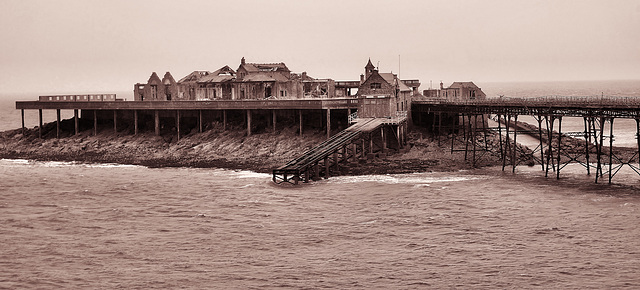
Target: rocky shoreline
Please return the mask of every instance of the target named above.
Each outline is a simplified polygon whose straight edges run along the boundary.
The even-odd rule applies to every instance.
[[[203,133],[191,132],[176,140],[174,131],[157,136],[151,132],[134,135],[126,128],[116,134],[108,127],[102,128],[95,137],[90,130],[85,130],[76,135],[71,134],[69,120],[64,120],[62,127],[68,129],[63,131],[60,138],[55,137],[56,123],[48,123],[43,128],[43,139],[38,138],[38,128],[27,129],[23,136],[21,129],[0,132],[0,158],[11,159],[23,159],[43,161],[70,161],[92,163],[110,163],[140,165],[150,167],[183,167],[241,169],[264,173],[268,173],[324,140],[325,132],[306,132],[302,138],[297,133],[295,128],[284,128],[275,132],[263,132],[249,136],[240,127],[224,131],[214,126]],[[450,154],[448,146],[440,147],[435,140],[423,137],[426,133],[412,133],[408,140],[410,148],[406,153],[390,155],[383,159],[379,158],[364,160],[344,168],[342,174],[349,175],[406,173],[430,171],[448,171],[472,168],[471,164],[465,161],[461,154]],[[496,165],[499,161],[495,158],[483,165]]]
[[[283,128],[275,132],[262,132],[246,137],[243,128],[231,128],[225,131],[218,127],[213,126],[203,133],[191,132],[176,141],[175,132],[165,132],[160,137],[150,132],[134,135],[126,128],[116,134],[108,127],[100,129],[97,136],[93,136],[92,130],[85,130],[76,135],[71,134],[71,120],[65,120],[62,127],[65,128],[60,139],[55,137],[56,123],[48,123],[43,128],[43,139],[38,138],[38,128],[27,129],[23,136],[21,129],[0,132],[0,158],[11,159],[23,159],[45,161],[71,161],[89,163],[110,163],[139,165],[156,168],[169,167],[219,168],[249,170],[262,173],[268,173],[324,140],[325,131],[307,132],[301,138],[297,133],[295,128]],[[449,141],[443,141],[439,146],[437,139],[432,137],[428,132],[415,129],[408,136],[409,149],[403,153],[392,154],[386,157],[361,160],[342,169],[342,175],[386,174],[440,171],[452,171],[475,168],[470,160],[465,160],[463,151],[451,153]],[[494,166],[501,165],[497,142],[498,137],[490,133],[488,143],[490,150],[483,153],[476,163],[475,167]],[[531,150],[522,146],[521,164],[527,164]],[[579,151],[581,142],[567,138],[565,142],[570,142],[573,150]],[[616,148],[617,153],[626,156],[632,154],[633,150]],[[465,146],[456,143],[457,147]]]

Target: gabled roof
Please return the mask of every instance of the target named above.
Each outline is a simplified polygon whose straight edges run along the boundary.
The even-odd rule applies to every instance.
[[[193,72],[179,80],[178,83],[195,82],[196,82],[201,78],[204,76],[208,75],[212,72],[206,71],[195,71]]]
[[[207,75],[201,77],[196,81],[199,83],[216,83],[234,80],[235,78],[236,72],[227,65]]]
[[[234,75],[237,73],[227,65],[225,65],[225,66],[211,73],[211,74],[218,75]]]
[[[146,82],[149,84],[153,83],[160,84],[161,82],[161,81],[156,72],[153,72],[148,81]]]
[[[479,88],[472,82],[455,82],[447,88]]]
[[[290,72],[290,71],[284,63],[268,63],[264,64],[252,63],[244,63],[246,64],[241,64],[240,67],[243,68],[249,72],[273,72],[277,71],[280,72],[284,71],[285,72]]]
[[[409,91],[412,90],[401,81],[397,80],[397,78],[395,74],[391,73],[379,73],[379,74],[388,84],[392,86],[396,84],[398,84],[398,89],[401,91]]]
[[[176,83],[173,77],[170,73],[171,72],[166,72],[164,76],[163,75],[162,83],[165,85],[171,85]]]

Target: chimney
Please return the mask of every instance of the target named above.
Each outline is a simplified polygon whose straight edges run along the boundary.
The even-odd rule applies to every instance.
[[[440,84],[440,88],[442,91],[443,87],[443,83],[441,80]]]
[[[244,65],[245,63],[245,59],[243,56],[241,60],[241,65]]]
[[[302,72],[302,79],[305,79],[307,76],[307,72]]]
[[[365,79],[364,80],[364,76],[362,73],[360,76],[360,84],[364,83]]]

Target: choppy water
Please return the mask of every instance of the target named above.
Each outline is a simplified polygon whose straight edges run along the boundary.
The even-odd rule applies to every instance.
[[[69,288],[73,289],[118,288],[130,289],[183,288],[203,289],[324,288],[340,289],[497,288],[581,289],[640,288],[640,177],[626,166],[614,179],[616,185],[595,184],[578,164],[562,169],[562,180],[545,179],[538,167],[518,167],[516,174],[504,173],[496,168],[459,172],[347,177],[337,177],[293,188],[272,185],[269,175],[219,169],[151,168],[103,164],[89,165],[59,162],[33,162],[21,160],[0,160],[0,288],[17,289]],[[14,109],[13,99],[5,99],[0,116],[0,131],[20,127],[20,112]],[[562,94],[540,92],[538,85],[527,88],[513,87],[509,89],[539,95]],[[37,111],[27,111],[27,127],[37,126]],[[563,122],[564,129],[581,131],[582,122]],[[55,111],[49,116],[45,110],[45,122],[55,121]],[[492,87],[504,95],[504,88]],[[630,144],[634,139],[620,137]]]
[[[268,175],[242,171],[199,169],[151,169],[137,166],[83,165],[55,162],[30,162],[18,160],[1,160],[0,233],[0,288],[25,289],[58,288],[116,288],[135,289],[164,288],[227,288],[231,289],[306,288],[414,289],[419,288],[542,288],[546,289],[623,288],[640,288],[640,197],[633,187],[597,185],[581,175],[560,180],[544,179],[536,169],[522,170],[517,175],[505,174],[494,168],[470,172],[438,173],[349,177],[339,177],[294,188],[273,186]]]

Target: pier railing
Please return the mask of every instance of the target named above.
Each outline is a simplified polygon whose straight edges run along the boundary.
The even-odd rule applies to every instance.
[[[584,108],[588,107],[609,108],[640,108],[640,97],[627,97],[605,96],[541,96],[543,97],[520,98],[510,97],[490,98],[483,100],[457,100],[435,99],[424,99],[415,102],[419,103],[428,104],[452,105],[487,106],[502,106],[541,107],[580,107]]]

